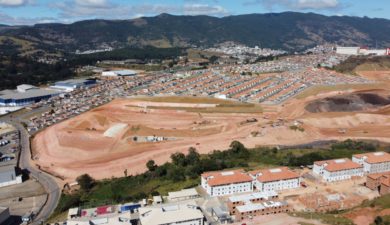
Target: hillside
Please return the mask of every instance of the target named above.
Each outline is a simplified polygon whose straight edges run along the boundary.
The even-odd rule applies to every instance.
[[[55,48],[71,52],[77,49],[82,50],[100,48],[107,46],[116,48],[130,46],[137,47],[151,45],[158,47],[175,47],[208,46],[227,41],[233,41],[251,46],[258,45],[271,48],[279,48],[287,50],[300,50],[325,42],[336,43],[340,45],[365,45],[372,46],[376,44],[383,47],[390,46],[390,20],[341,16],[334,16],[330,17],[312,13],[304,13],[287,12],[283,13],[254,14],[230,16],[220,18],[208,16],[178,16],[163,14],[153,17],[144,17],[128,20],[90,20],[82,21],[71,24],[38,24],[33,26],[3,27],[0,31],[0,35],[12,36]]]
[[[375,56],[377,57],[369,56],[355,56],[349,58],[335,67],[334,68],[337,72],[355,74],[360,71],[372,71],[379,70],[377,71],[385,70],[389,70],[390,68],[390,57],[388,56]]]

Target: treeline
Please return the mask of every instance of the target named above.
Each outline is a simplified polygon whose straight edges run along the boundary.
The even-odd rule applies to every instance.
[[[200,182],[199,177],[201,173],[208,171],[212,171],[236,168],[242,168],[246,170],[250,170],[255,169],[258,165],[281,166],[297,167],[301,166],[312,165],[314,161],[320,160],[349,157],[350,158],[354,154],[378,150],[375,144],[357,141],[348,140],[334,144],[326,149],[286,149],[280,150],[276,148],[260,147],[252,149],[248,149],[241,143],[237,141],[233,141],[230,145],[229,149],[225,151],[216,150],[208,154],[199,154],[195,148],[190,148],[187,154],[179,153],[175,153],[171,155],[171,162],[167,162],[161,165],[157,165],[152,159],[145,164],[148,170],[143,174],[132,176],[128,176],[128,170],[124,171],[123,177],[108,179],[100,181],[95,181],[87,175],[80,176],[78,179],[81,188],[78,192],[71,194],[63,194],[60,202],[55,212],[57,214],[75,206],[82,206],[89,207],[106,204],[137,201],[141,199],[160,194],[165,194],[170,191],[197,186]]]
[[[186,49],[174,47],[175,48],[158,48],[150,46],[146,47],[140,48],[129,47],[118,49],[112,50],[114,51],[95,53],[91,54],[75,55],[69,56],[69,57],[73,64],[78,65],[82,65],[93,64],[98,61],[107,60],[119,60],[134,59],[138,59],[148,61],[154,59],[160,60],[167,59],[173,59],[179,56],[186,55]]]
[[[5,89],[12,89],[21,84],[27,84],[38,85],[45,84],[50,81],[55,81],[69,78],[75,75],[69,64],[65,62],[61,62],[54,64],[50,64],[40,63],[28,58],[24,57],[20,57],[16,55],[11,56],[4,56],[0,57],[0,77],[2,82],[0,82],[0,90]]]
[[[390,57],[388,56],[368,56],[370,57],[364,56],[352,56],[354,57],[349,57],[348,59],[333,67],[334,70],[341,73],[354,73],[355,69],[359,66],[367,63],[370,64],[374,64],[376,67],[385,69],[389,69],[390,67]]]

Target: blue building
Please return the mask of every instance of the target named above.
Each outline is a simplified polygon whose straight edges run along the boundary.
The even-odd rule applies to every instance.
[[[56,82],[54,86],[51,87],[55,89],[60,89],[66,91],[72,91],[79,88],[91,86],[96,84],[96,80],[94,79],[68,79],[70,80],[60,81]]]
[[[5,90],[0,92],[0,106],[23,106],[35,103],[44,100],[46,100],[52,97],[60,94],[61,92],[57,91],[41,89],[40,88],[29,85],[19,85],[16,90]]]

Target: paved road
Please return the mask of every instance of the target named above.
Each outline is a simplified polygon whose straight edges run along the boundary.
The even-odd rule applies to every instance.
[[[39,170],[30,164],[31,160],[30,141],[30,137],[28,132],[23,126],[18,118],[12,118],[10,114],[7,116],[1,117],[1,121],[3,121],[12,124],[20,133],[21,154],[20,155],[19,166],[20,168],[28,170],[31,176],[38,180],[42,185],[48,194],[48,198],[46,203],[39,213],[35,216],[33,224],[38,224],[42,221],[46,221],[56,207],[60,198],[61,192],[60,188],[55,180],[51,175]]]

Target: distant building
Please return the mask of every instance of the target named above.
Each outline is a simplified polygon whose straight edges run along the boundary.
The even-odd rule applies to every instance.
[[[92,86],[92,85],[96,84],[96,80],[94,79],[68,79],[70,80],[60,81],[56,82],[54,86],[51,86],[51,88],[58,89],[68,92],[72,91],[79,88],[84,87]]]
[[[266,201],[266,202],[258,203],[252,203],[248,202],[247,204],[239,206],[237,206],[236,211],[235,217],[236,221],[240,221],[246,219],[251,219],[254,217],[264,215],[268,215],[280,213],[286,213],[291,211],[291,208],[286,201]]]
[[[254,185],[257,190],[262,191],[277,191],[287,189],[291,189],[300,187],[300,176],[297,172],[292,171],[286,167],[278,167],[280,168],[266,169],[249,172],[252,177],[253,177],[254,181]]]
[[[31,85],[22,84],[24,85],[19,85],[16,90],[4,90],[0,92],[0,106],[23,106],[35,103],[44,100],[48,99],[52,97],[60,94],[61,92],[57,91],[49,90],[42,89]]]
[[[267,192],[256,192],[248,194],[241,195],[237,195],[229,197],[227,205],[229,210],[230,215],[235,215],[236,213],[236,208],[239,206],[244,205],[250,202],[251,203],[259,203],[267,201],[274,200],[278,198],[278,196],[277,192],[273,191],[269,191]]]
[[[133,76],[137,75],[137,72],[133,70],[115,70],[111,71],[104,71],[102,72],[102,76],[114,77],[121,76]]]
[[[336,51],[337,54],[350,55],[375,55],[379,56],[390,55],[390,50],[389,48],[385,49],[370,49],[366,47],[345,47],[337,46]]]
[[[198,192],[197,192],[195,188],[192,188],[188,189],[184,189],[180,191],[172,192],[168,192],[168,200],[171,201],[181,201],[191,199],[199,198],[200,196]]]
[[[313,173],[321,176],[325,181],[330,182],[350,179],[353,177],[362,177],[364,173],[363,172],[363,166],[346,158],[342,158],[344,159],[339,159],[319,161],[314,162],[313,169]]]
[[[253,191],[252,178],[247,174],[240,170],[235,170],[231,171],[224,171],[206,172],[201,175],[201,185],[206,191],[209,195],[214,196],[220,196],[233,194]]]
[[[336,51],[337,54],[352,55],[358,55],[360,50],[360,47],[345,47],[337,46]]]
[[[170,205],[163,206],[145,207],[139,208],[139,216],[141,225],[164,225],[171,224],[194,225],[204,225],[204,216],[195,203],[190,204]]]
[[[0,166],[0,187],[3,187],[18,184],[22,183],[22,175],[16,175],[15,166],[13,165],[8,165],[4,166]]]
[[[377,190],[381,196],[382,195],[389,194],[390,192],[390,172],[385,172],[383,173],[379,173],[371,174],[367,175],[367,177],[365,185],[372,190]]]
[[[363,166],[363,169],[365,173],[369,174],[376,173],[380,173],[390,171],[390,154],[386,152],[371,152],[373,153],[356,154],[352,156],[352,161],[357,163]]]

